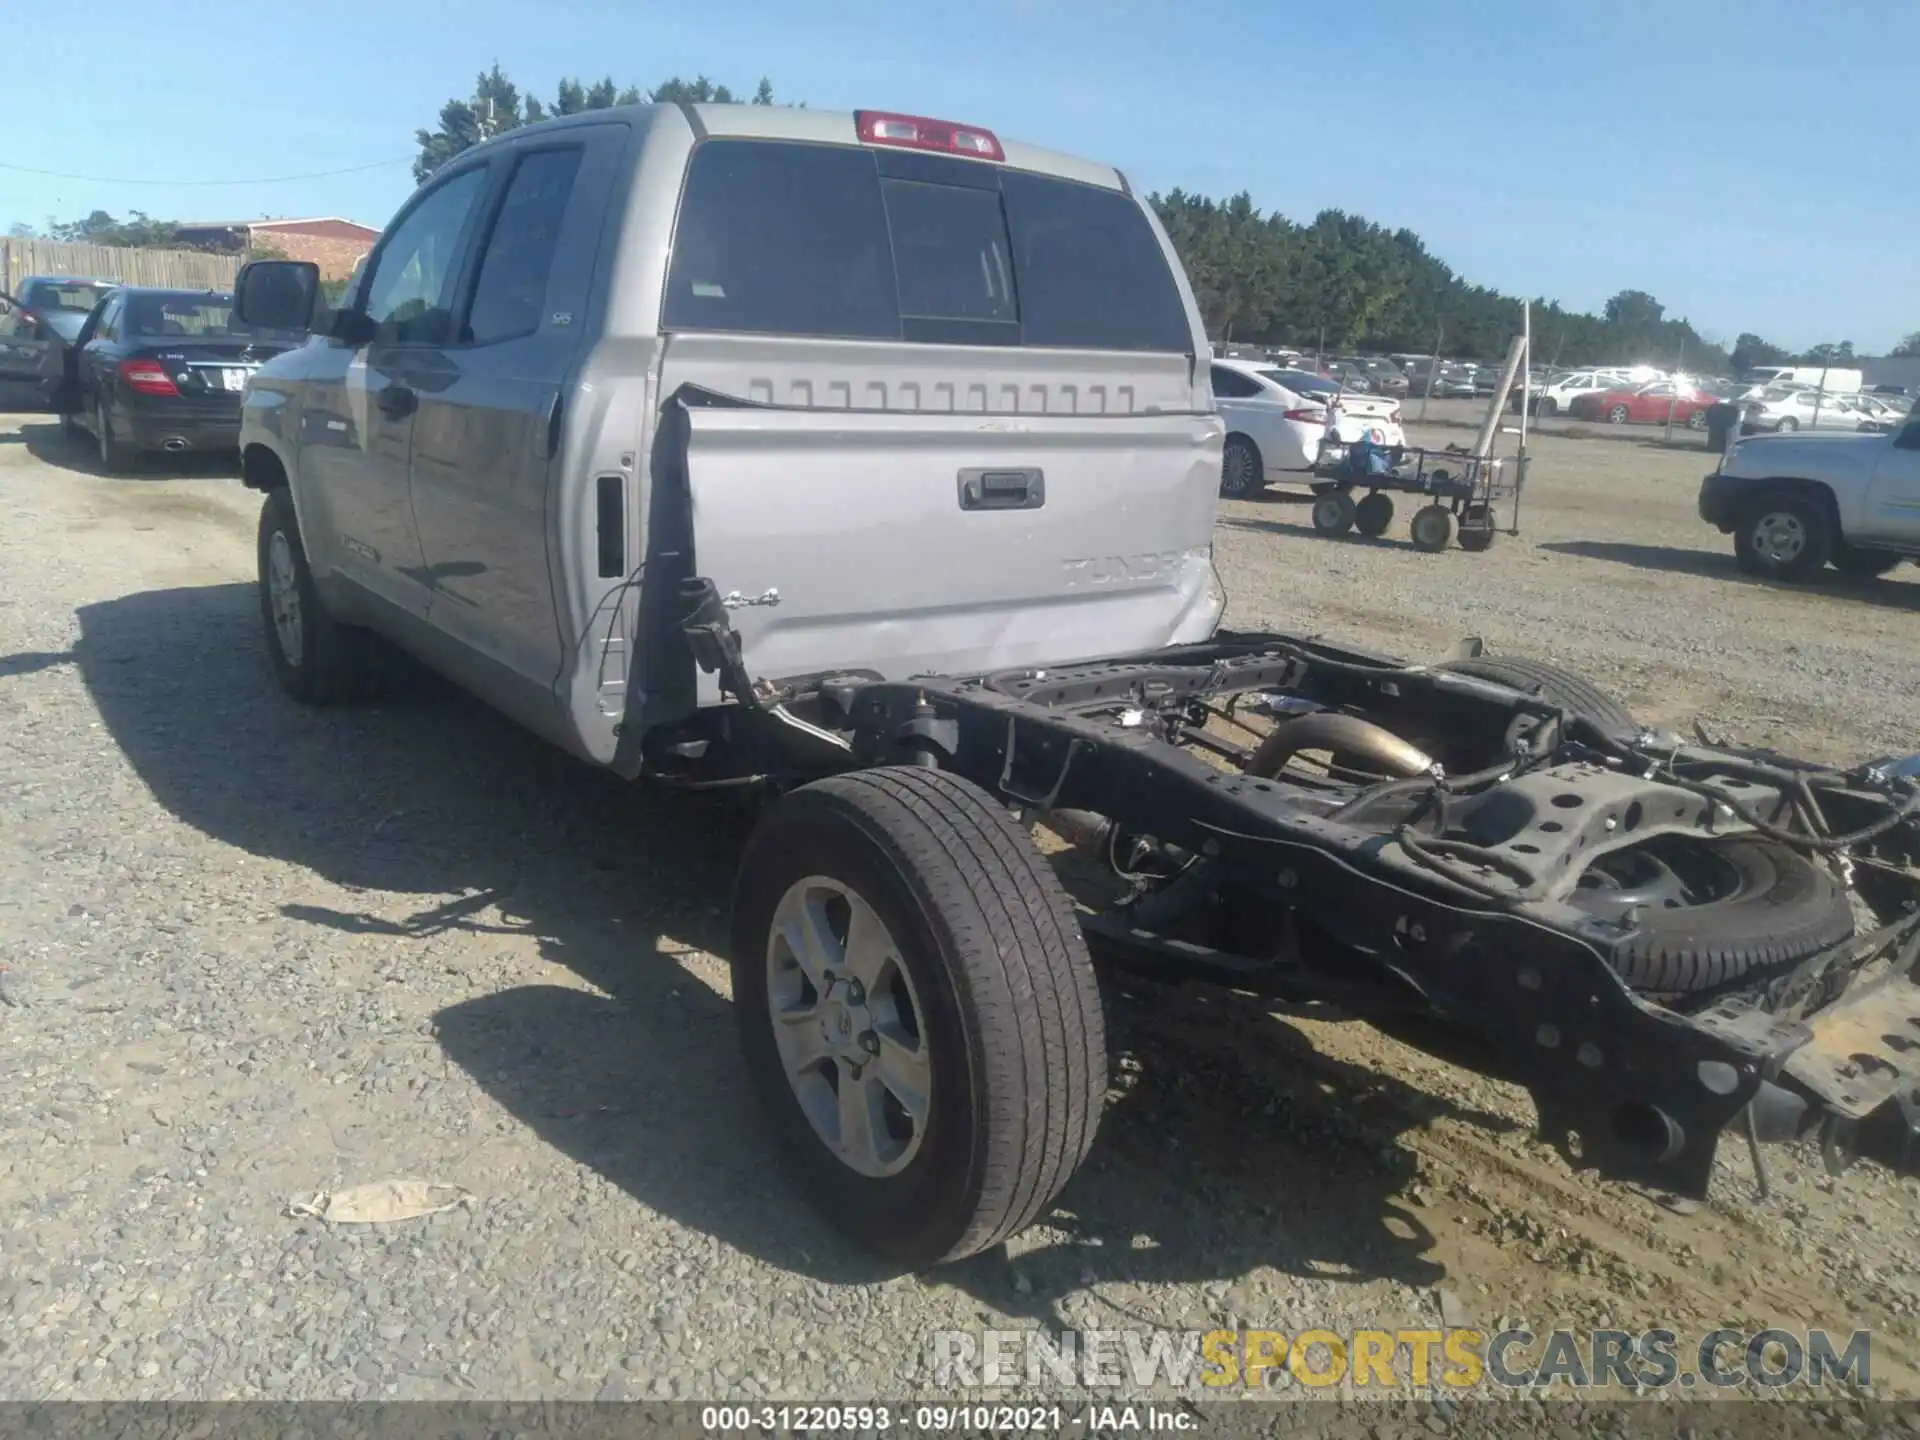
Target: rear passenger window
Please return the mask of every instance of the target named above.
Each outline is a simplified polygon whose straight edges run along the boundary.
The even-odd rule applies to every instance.
[[[462,341],[481,346],[534,333],[541,323],[553,259],[582,152],[578,147],[529,153],[519,160],[495,220],[482,257]]]
[[[844,147],[766,142],[710,141],[698,147],[691,165],[674,242],[663,315],[665,328],[755,332],[827,337],[899,339],[900,320],[878,179],[871,153]]]
[[[1191,353],[1193,341],[1182,297],[1161,247],[1138,201],[1123,192],[995,166],[952,185],[882,173],[868,148],[718,138],[695,149],[681,202],[662,311],[662,328],[870,339]]]
[[[1003,174],[1002,186],[1013,237],[1025,343],[1038,346],[1187,353],[1193,347],[1184,308],[1162,251],[1137,201],[1120,192],[1010,169]]]

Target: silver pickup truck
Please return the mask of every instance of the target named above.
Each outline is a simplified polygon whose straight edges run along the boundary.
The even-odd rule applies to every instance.
[[[1843,573],[1863,577],[1885,575],[1907,559],[1920,557],[1920,421],[1911,418],[1891,433],[1787,434],[1739,439],[1729,445],[1714,473],[1704,479],[1697,506],[1703,519],[1733,537],[1736,560],[1749,573],[1790,581],[1810,578],[1830,563]]]
[[[243,400],[244,478],[264,495],[258,547],[265,642],[284,689],[310,705],[374,694],[405,650],[565,748],[624,777],[753,793],[767,801],[738,867],[729,953],[744,1056],[785,1153],[810,1197],[857,1241],[906,1268],[992,1247],[1046,1211],[1092,1145],[1109,1077],[1096,955],[1131,974],[1329,1004],[1528,1086],[1547,1134],[1578,1165],[1701,1194],[1722,1127],[1743,1114],[1761,1139],[1844,1130],[1908,1096],[1920,992],[1904,978],[1920,947],[1920,766],[1897,760],[1835,772],[1647,730],[1593,685],[1541,662],[1459,652],[1416,664],[1303,635],[1225,633],[1210,546],[1223,451],[1199,313],[1165,233],[1122,173],[961,124],[895,113],[666,104],[595,112],[514,131],[454,158],[395,217],[338,307],[322,307],[313,266],[263,260],[236,281],[242,320],[313,333],[252,377]],[[1034,840],[1036,822],[1105,863],[1110,880],[1071,899]]]

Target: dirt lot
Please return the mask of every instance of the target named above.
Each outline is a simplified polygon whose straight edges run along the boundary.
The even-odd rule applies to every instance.
[[[360,711],[308,714],[275,692],[261,646],[252,576],[255,499],[218,471],[100,478],[41,415],[0,416],[0,995],[0,1397],[880,1397],[923,1393],[930,1332],[990,1325],[1331,1327],[1493,1323],[1872,1328],[1877,1388],[1920,1392],[1914,1183],[1863,1167],[1835,1186],[1806,1152],[1775,1154],[1773,1200],[1756,1201],[1742,1151],[1726,1146],[1712,1202],[1685,1214],[1576,1175],[1529,1138],[1522,1097],[1351,1026],[1277,1017],[1221,997],[1114,1001],[1115,1093],[1093,1158],[1048,1224],[999,1254],[925,1277],[874,1282],[771,1169],[736,1056],[719,946],[738,819],[722,809],[636,792],[569,762],[462,697],[424,682],[402,701]],[[1224,507],[1217,542],[1236,622],[1302,625],[1419,656],[1467,635],[1590,670],[1649,718],[1834,757],[1915,747],[1920,574],[1794,593],[1747,583],[1692,511],[1702,454],[1561,439],[1542,442],[1518,537],[1483,555],[1414,553],[1401,520],[1383,542],[1318,540],[1298,500],[1277,495]],[[390,1227],[330,1227],[296,1211],[322,1191],[399,1176],[462,1187],[460,1208]]]

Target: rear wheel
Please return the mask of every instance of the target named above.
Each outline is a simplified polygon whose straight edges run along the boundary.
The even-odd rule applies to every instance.
[[[1226,498],[1244,498],[1258,491],[1263,486],[1263,471],[1261,458],[1257,449],[1245,436],[1235,435],[1228,438],[1223,449],[1223,457],[1220,495]]]
[[[1782,419],[1775,427],[1777,433],[1794,433],[1799,427],[1799,422],[1793,417],[1789,416]]]
[[[1617,404],[1609,409],[1607,416],[1610,423],[1616,425],[1624,425],[1630,420],[1630,410],[1623,404]]]
[[[797,789],[768,810],[747,846],[738,872],[732,924],[733,988],[743,1047],[757,1092],[800,1184],[827,1219],[857,1242],[905,1270],[955,1260],[1001,1243],[1042,1215],[1084,1157],[1094,1137],[1107,1083],[1104,1023],[1092,965],[1072,908],[1057,878],[1004,806],[967,781],[927,769],[899,767],[844,774]]]
[[[1689,416],[1686,422],[1687,428],[1691,430],[1700,431],[1707,428],[1707,418],[1705,410],[1695,410]]]
[[[1559,410],[1558,402],[1552,397],[1543,397],[1538,404],[1538,412],[1540,416],[1549,418],[1555,416]]]
[[[1337,488],[1321,495],[1315,500],[1311,513],[1311,523],[1318,534],[1331,538],[1345,535],[1354,525],[1357,513],[1357,506],[1350,493],[1344,489]]]
[[[1743,989],[1776,976],[1853,935],[1854,923],[1849,897],[1826,871],[1784,845],[1746,835],[1715,841],[1674,834],[1600,856],[1583,873],[1569,903],[1601,918],[1631,925],[1632,933],[1613,959],[1616,970],[1633,989],[1655,997],[1693,997]]]
[[[1359,533],[1370,538],[1376,538],[1384,534],[1390,526],[1393,518],[1394,508],[1391,498],[1386,493],[1376,492],[1361,499],[1355,506],[1354,524]]]
[[[1452,514],[1443,506],[1430,503],[1414,513],[1410,527],[1412,542],[1417,550],[1432,553],[1444,550],[1452,538],[1453,528]]]
[[[1792,581],[1808,578],[1826,564],[1834,548],[1833,527],[1824,506],[1811,495],[1794,492],[1777,492],[1759,497],[1747,507],[1735,528],[1735,557],[1742,570],[1767,578]]]

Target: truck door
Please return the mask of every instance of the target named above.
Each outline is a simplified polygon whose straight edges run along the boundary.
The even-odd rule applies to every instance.
[[[301,424],[299,505],[303,535],[317,570],[335,569],[366,592],[417,618],[428,613],[429,587],[408,489],[408,466],[422,387],[430,388],[450,325],[450,313],[487,185],[488,166],[482,162],[440,178],[398,217],[373,254],[357,301],[373,328],[373,339],[359,346],[330,340],[314,364]]]
[[[1920,548],[1920,420],[1911,420],[1882,445],[1876,462],[1859,531],[1861,537],[1895,543],[1902,548]]]
[[[629,131],[623,124],[576,128],[517,147],[495,166],[501,177],[487,206],[469,300],[455,319],[450,339],[414,381],[418,396],[410,469],[412,501],[430,584],[430,623],[459,642],[462,652],[497,662],[495,678],[550,707],[563,652],[550,566],[548,495],[562,429],[565,384],[577,361],[603,219]]]

